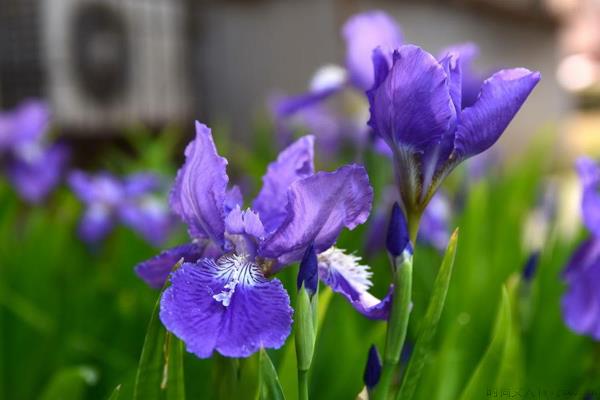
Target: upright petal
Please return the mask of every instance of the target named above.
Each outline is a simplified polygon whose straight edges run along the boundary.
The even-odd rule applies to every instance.
[[[237,206],[242,207],[244,202],[242,193],[240,187],[234,184],[226,193],[224,203],[224,211],[226,215]]]
[[[151,287],[157,289],[162,288],[175,264],[182,259],[186,263],[194,263],[202,257],[204,252],[203,246],[191,243],[172,248],[164,251],[154,257],[139,264],[135,268],[135,273]]]
[[[280,153],[276,161],[270,164],[263,179],[263,186],[253,204],[253,209],[258,212],[267,232],[271,232],[277,228],[285,218],[287,214],[286,209],[288,199],[287,194],[290,185],[297,180],[314,174],[314,137],[310,134],[299,139]]]
[[[459,55],[459,62],[462,73],[461,94],[461,98],[462,108],[470,107],[476,100],[483,82],[483,78],[474,70],[473,63],[479,52],[478,46],[473,43],[468,42],[450,46],[441,51],[439,59],[443,58],[450,53],[454,53]]]
[[[13,128],[15,129],[13,133],[14,137],[16,143],[22,144],[26,143],[39,142],[42,137],[48,130],[50,118],[50,113],[48,105],[44,102],[39,100],[32,99],[24,102],[19,105],[16,111],[16,123]]]
[[[367,291],[372,286],[371,279],[372,273],[368,266],[360,264],[361,259],[355,255],[346,254],[343,250],[333,247],[318,255],[319,269],[319,278],[336,292],[344,296],[358,312],[370,319],[387,319],[391,305],[391,288],[386,296],[383,300],[379,300]]]
[[[486,150],[496,142],[523,104],[540,79],[540,73],[521,68],[498,71],[484,82],[478,100],[471,106],[463,110],[457,130],[454,146],[458,157],[464,159],[476,155]]]
[[[374,80],[373,67],[371,60],[371,55],[374,49],[378,47],[383,47],[391,58],[391,50],[399,47],[402,43],[403,37],[399,26],[389,15],[382,11],[377,10],[357,14],[349,18],[342,28],[342,34],[346,42],[346,66],[350,74],[350,78],[353,84],[363,91],[371,88]]]
[[[406,45],[395,51],[392,68],[380,84],[369,91],[371,118],[369,123],[376,133],[384,139],[392,148],[399,147],[408,149],[414,153],[423,152],[438,144],[443,136],[447,134],[456,119],[456,111],[450,94],[449,80],[443,67],[428,53],[416,46]]]
[[[211,131],[206,125],[196,122],[196,138],[187,147],[185,151],[186,159],[185,163],[178,173],[170,195],[170,205],[172,210],[181,217],[188,226],[191,235],[197,238],[208,237],[219,245],[223,245],[224,225],[224,209],[228,178],[226,171],[227,160],[218,155],[212,136]]]
[[[171,279],[171,285],[165,292],[161,300],[160,318],[167,329],[185,342],[188,351],[202,358],[210,357],[215,350],[226,357],[247,357],[262,348],[278,348],[283,345],[291,330],[292,314],[289,298],[280,281],[276,279],[268,280],[264,278],[258,266],[249,262],[243,258],[233,255],[222,257],[218,260],[202,259],[195,264],[187,263],[173,273]]]
[[[364,167],[356,165],[349,165],[332,172],[319,172],[309,177],[295,181],[290,187],[288,195],[287,216],[278,229],[274,232],[262,243],[259,254],[267,258],[277,259],[281,265],[300,260],[307,247],[314,242],[314,247],[317,252],[323,251],[332,246],[343,228],[352,229],[365,222],[371,209],[373,194],[373,190],[369,183],[369,179]]]

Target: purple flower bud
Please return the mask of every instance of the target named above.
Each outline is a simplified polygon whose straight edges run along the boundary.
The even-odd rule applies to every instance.
[[[297,281],[297,287],[299,291],[303,284],[309,295],[312,296],[316,292],[318,284],[318,265],[317,254],[312,243],[306,250],[301,261]]]
[[[376,386],[379,381],[381,373],[381,369],[382,365],[380,356],[377,349],[375,345],[372,345],[369,350],[368,357],[364,372],[363,379],[366,387],[370,390]]]
[[[529,282],[532,280],[535,275],[539,261],[540,253],[539,251],[534,251],[536,252],[531,253],[526,262],[522,271],[522,277],[524,281]]]
[[[399,204],[396,201],[393,206],[387,232],[386,245],[388,252],[394,257],[399,257],[407,249],[411,255],[412,253],[412,246],[410,243],[406,220],[403,212],[400,208]]]

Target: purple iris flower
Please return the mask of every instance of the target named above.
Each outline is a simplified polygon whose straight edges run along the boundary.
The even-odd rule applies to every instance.
[[[90,175],[80,171],[75,171],[70,174],[68,179],[70,187],[79,199],[85,204],[86,208],[79,224],[79,232],[81,239],[89,243],[94,243],[103,240],[112,230],[118,222],[130,227],[152,244],[159,245],[165,241],[172,226],[172,218],[166,204],[156,195],[162,186],[160,180],[156,175],[149,173],[139,173],[120,179],[108,173],[99,173],[95,175]]]
[[[319,277],[336,291],[344,294],[359,311],[372,318],[387,316],[383,310],[390,300],[379,301],[366,293],[370,285],[370,272],[353,257],[332,246],[343,228],[352,229],[365,222],[370,212],[373,193],[363,166],[347,165],[333,172],[313,172],[313,136],[302,137],[287,148],[269,165],[263,180],[263,186],[249,209],[242,209],[243,199],[237,186],[228,189],[229,179],[226,172],[227,160],[218,155],[210,129],[201,123],[196,123],[196,139],[187,146],[185,163],[178,173],[170,197],[170,207],[187,225],[193,243],[168,250],[136,267],[137,274],[153,287],[160,287],[168,276],[175,262],[183,258],[183,265],[170,275],[170,284],[161,298],[160,317],[166,328],[185,342],[188,350],[201,358],[210,357],[214,350],[228,357],[247,357],[260,348],[277,348],[283,345],[291,330],[292,314],[289,298],[280,281],[269,277],[291,263],[299,262],[311,244],[317,255]]]
[[[593,160],[586,158],[580,158],[577,162],[577,170],[583,187],[582,206],[582,212],[583,222],[593,235],[588,239],[574,252],[563,273],[563,278],[567,285],[567,289],[562,299],[562,312],[566,325],[577,333],[592,336],[595,340],[600,340],[600,294],[597,289],[600,282],[600,196],[598,192],[600,185],[600,168]]]
[[[44,140],[49,126],[49,112],[46,104],[40,101],[30,100],[21,104],[13,111],[0,113],[0,153],[8,178],[21,197],[32,203],[39,203],[58,185],[69,157],[68,149],[60,143],[49,144]]]
[[[386,49],[379,48],[374,51],[375,84],[368,94],[371,113],[369,125],[388,145],[392,151],[396,178],[404,209],[409,220],[419,219],[429,201],[445,177],[461,162],[468,158],[483,152],[495,143],[540,79],[540,74],[523,68],[501,70],[484,81],[477,99],[472,106],[462,109],[462,73],[459,53],[451,53],[438,60],[417,46],[407,45],[394,50],[391,63]]]

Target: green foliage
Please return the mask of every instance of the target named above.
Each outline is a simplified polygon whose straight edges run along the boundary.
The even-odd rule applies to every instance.
[[[5,182],[0,182],[0,399],[107,399],[109,392],[121,399],[132,399],[141,353],[147,373],[138,376],[138,398],[151,399],[157,395],[141,396],[140,390],[156,392],[165,379],[175,383],[175,392],[161,390],[162,395],[183,398],[183,387],[188,399],[247,398],[284,396],[289,400],[297,399],[296,357],[293,336],[280,348],[239,361],[216,356],[204,361],[184,352],[181,342],[165,332],[155,315],[157,295],[133,274],[133,265],[156,254],[160,249],[153,248],[128,229],[119,228],[101,245],[92,249],[79,242],[75,231],[82,206],[64,187],[52,196],[47,205],[36,207],[24,205]],[[523,243],[523,226],[538,197],[548,166],[544,147],[540,146],[507,168],[494,170],[485,180],[464,185],[455,184],[462,170],[456,171],[445,190],[458,199],[452,226],[460,227],[461,236],[443,311],[430,311],[440,289],[435,276],[446,276],[440,253],[421,244],[415,249],[412,292],[413,308],[408,328],[407,342],[415,345],[405,381],[409,381],[416,364],[422,363],[422,372],[412,398],[420,400],[454,400],[458,398],[485,398],[488,389],[580,391],[598,389],[598,354],[590,340],[571,333],[564,325],[560,313],[560,297],[564,289],[559,273],[579,240],[565,240],[562,235],[552,234],[543,249],[537,274],[527,291],[516,278],[527,256]],[[310,399],[354,398],[363,388],[362,376],[368,349],[373,342],[383,349],[386,324],[363,318],[340,296],[320,286],[318,331],[310,378]],[[185,140],[175,135],[131,138],[137,158],[119,152],[108,156],[106,163],[122,173],[149,168],[172,178]],[[260,177],[276,154],[274,141],[266,128],[260,127],[255,147],[236,144],[215,128],[215,138],[230,160],[230,176],[252,175],[246,198],[259,189]],[[378,200],[392,176],[390,160],[368,152],[364,158]],[[379,297],[384,296],[392,279],[387,258],[383,251],[363,260],[372,267],[374,286],[370,292]],[[367,225],[343,233],[336,245],[363,256]],[[290,294],[292,304],[296,304],[295,270],[291,267],[278,275]],[[342,164],[340,160],[324,159],[317,148],[318,163],[332,169]],[[167,245],[185,243],[188,239],[182,228]],[[403,377],[394,376],[394,390],[398,390]],[[424,339],[422,326],[434,327]],[[170,361],[165,375],[164,366],[166,353]],[[91,381],[86,372],[95,372]],[[520,315],[527,308],[527,318]]]

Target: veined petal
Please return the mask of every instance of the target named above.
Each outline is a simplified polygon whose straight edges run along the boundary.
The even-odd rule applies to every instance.
[[[178,173],[170,195],[170,205],[172,210],[181,217],[188,226],[191,235],[196,238],[208,237],[221,246],[225,229],[224,222],[224,209],[228,177],[226,172],[227,160],[218,155],[212,136],[211,131],[206,125],[196,122],[196,138],[187,147],[185,151],[186,159],[185,163]]]
[[[368,318],[373,319],[387,319],[391,302],[391,289],[383,300],[379,300],[367,291],[372,286],[371,279],[372,273],[368,266],[360,264],[361,259],[355,255],[347,254],[342,250],[331,246],[331,248],[318,255],[319,269],[319,278],[336,292],[344,296],[351,304],[355,309]]]
[[[462,112],[454,143],[455,151],[460,158],[464,159],[483,152],[495,143],[511,121],[540,79],[540,73],[521,68],[498,71],[484,82],[477,100],[471,107],[465,108]]]
[[[342,28],[342,34],[346,42],[346,66],[350,74],[350,78],[353,84],[363,91],[371,88],[374,80],[373,67],[370,58],[373,50],[379,46],[387,50],[388,55],[391,60],[391,50],[397,48],[402,44],[403,38],[400,27],[389,15],[382,11],[377,10],[357,14],[349,18]]]
[[[369,123],[376,133],[382,137],[391,147],[404,147],[416,153],[425,151],[438,144],[444,135],[446,135],[456,120],[456,112],[450,93],[448,78],[444,69],[433,56],[416,46],[405,45],[394,52],[392,67],[381,83],[369,91],[371,118]]]
[[[332,246],[343,228],[353,229],[358,225],[365,222],[371,209],[373,194],[365,168],[357,165],[349,165],[332,172],[319,172],[309,177],[295,181],[290,187],[288,196],[287,215],[280,227],[267,238],[261,245],[259,254],[264,257],[278,260],[281,265],[300,260],[307,247],[314,242],[314,247],[317,252],[323,251]]]
[[[139,264],[135,268],[135,273],[151,287],[157,289],[162,288],[175,264],[182,259],[186,263],[194,263],[202,257],[204,252],[202,246],[194,243],[190,243],[172,248],[164,251],[154,257]]]
[[[314,174],[314,137],[310,134],[299,139],[280,153],[276,161],[269,164],[267,171],[263,179],[263,186],[253,204],[253,209],[258,212],[267,232],[271,232],[277,228],[283,221],[287,215],[286,208],[288,200],[287,192],[291,184],[297,180]]]
[[[187,350],[201,358],[210,357],[215,350],[227,357],[247,357],[262,348],[278,348],[283,345],[291,330],[292,314],[288,295],[278,279],[266,280],[258,266],[241,257],[229,255],[216,260],[203,258],[195,264],[187,263],[173,273],[171,279],[171,285],[165,292],[161,300],[160,317],[166,328],[186,343]]]

